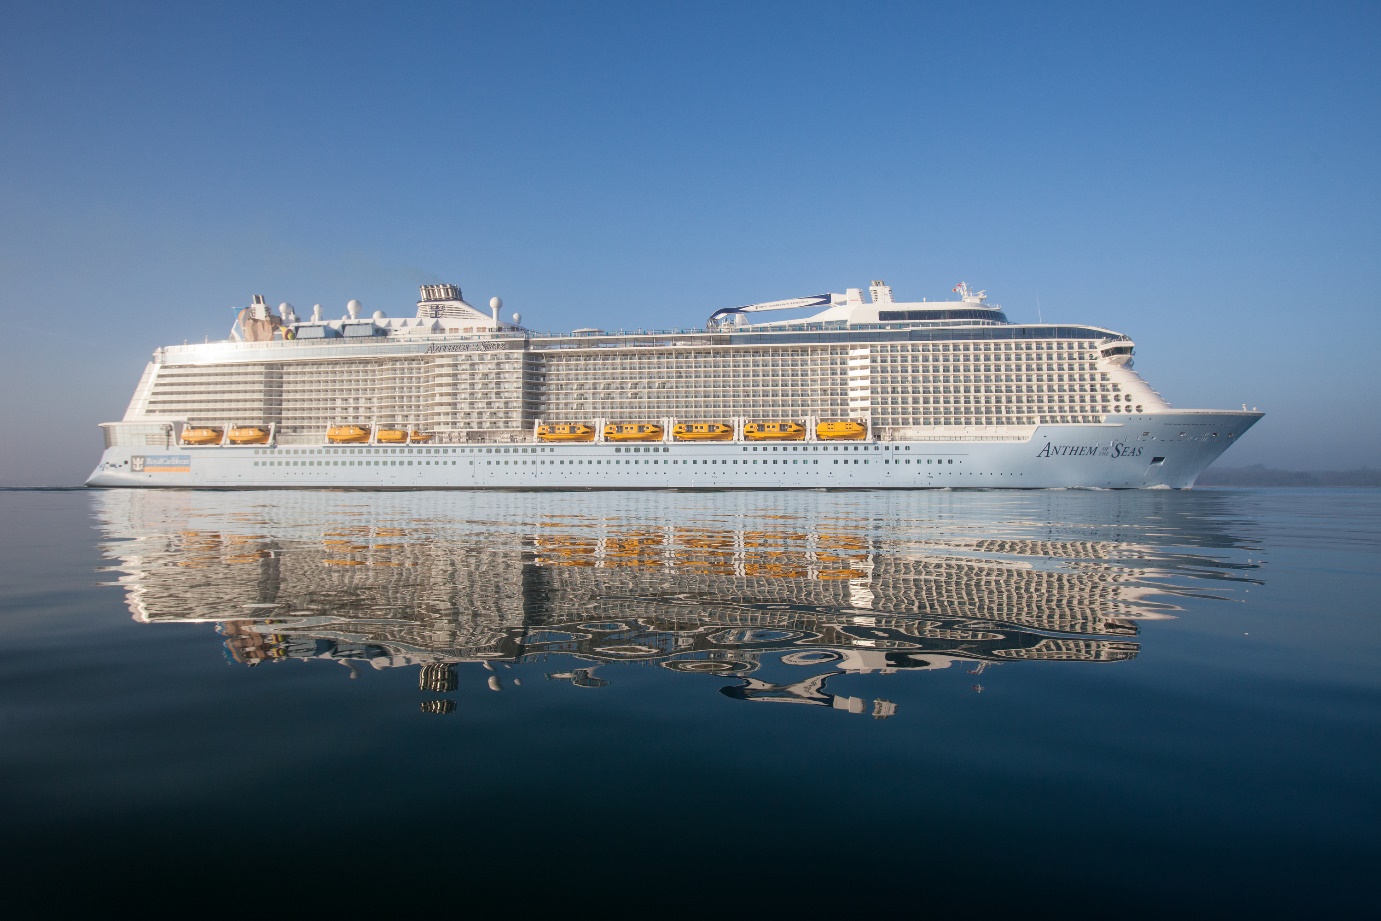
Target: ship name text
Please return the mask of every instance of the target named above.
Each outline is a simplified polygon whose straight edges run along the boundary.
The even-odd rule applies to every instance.
[[[1142,446],[1134,446],[1119,442],[1115,442],[1107,445],[1082,446],[1078,445],[1057,445],[1047,442],[1036,457],[1078,457],[1082,456],[1119,458],[1124,457],[1139,457],[1142,453]]]

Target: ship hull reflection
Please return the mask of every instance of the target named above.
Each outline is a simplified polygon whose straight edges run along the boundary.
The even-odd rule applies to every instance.
[[[433,695],[456,691],[459,670],[474,668],[494,690],[503,687],[494,666],[551,662],[548,678],[586,689],[608,686],[616,668],[640,663],[691,676],[719,678],[723,695],[742,701],[804,704],[887,718],[896,712],[890,701],[837,697],[826,688],[832,677],[853,674],[898,674],[1019,662],[1118,663],[1138,655],[1138,622],[1173,615],[1177,583],[1208,577],[1221,586],[1254,579],[1223,550],[1236,546],[1227,530],[1207,526],[1200,497],[883,495],[865,498],[832,495],[640,496],[621,501],[585,495],[566,496],[558,515],[541,496],[494,495],[111,492],[97,498],[101,527],[133,617],[147,623],[215,623],[230,661],[250,666],[293,660],[341,662],[353,668],[418,668],[420,690]],[[1181,510],[1186,529],[1169,549],[1141,524],[1150,502],[1163,520]],[[1061,529],[1041,524],[1034,504],[1084,516]],[[450,713],[455,706],[429,699],[424,712]]]

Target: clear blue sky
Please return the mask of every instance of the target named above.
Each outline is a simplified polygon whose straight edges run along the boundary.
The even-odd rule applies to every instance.
[[[699,325],[715,308],[888,281],[901,299],[942,298],[959,279],[984,288],[1018,320],[1055,320],[1111,326],[1138,341],[1137,368],[1177,407],[1258,406],[1269,413],[1227,461],[1328,469],[1381,463],[1376,361],[1381,263],[1381,4],[581,3],[350,4],[346,3],[7,3],[0,7],[0,301],[4,316],[0,484],[78,483],[98,460],[99,422],[119,418],[150,351],[160,344],[222,337],[251,294],[337,312],[351,296],[392,315],[413,310],[417,283],[454,280],[476,304],[497,293],[535,329]]]

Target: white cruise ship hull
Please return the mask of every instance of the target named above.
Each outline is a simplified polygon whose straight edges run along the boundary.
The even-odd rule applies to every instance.
[[[87,486],[155,488],[538,489],[1043,488],[1190,488],[1206,468],[1263,415],[1258,412],[1175,410],[1137,415],[1111,415],[1101,424],[1041,425],[1028,435],[943,435],[932,439],[858,442],[614,444],[610,443],[399,446],[338,445],[110,447],[87,482]]]

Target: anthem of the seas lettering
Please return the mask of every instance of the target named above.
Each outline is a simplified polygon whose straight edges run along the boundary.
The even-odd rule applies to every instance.
[[[716,310],[703,328],[651,331],[577,329],[565,334],[535,333],[492,297],[488,312],[468,304],[455,284],[425,285],[411,316],[369,315],[352,299],[341,317],[327,317],[320,304],[304,319],[287,303],[274,312],[261,295],[239,312],[226,341],[158,348],[144,369],[121,421],[104,423],[105,450],[87,485],[100,487],[609,489],[948,488],[1186,488],[1263,415],[1253,410],[1173,409],[1133,368],[1134,342],[1126,335],[1096,326],[1012,322],[983,292],[958,284],[951,299],[899,302],[881,280],[863,289]]]

